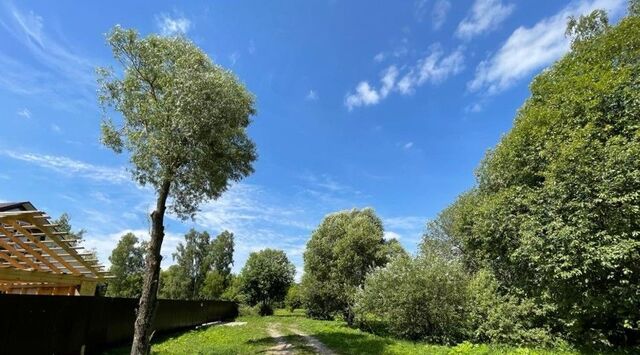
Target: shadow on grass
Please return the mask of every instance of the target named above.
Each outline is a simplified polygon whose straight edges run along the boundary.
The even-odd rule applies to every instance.
[[[209,327],[205,327],[197,329],[193,327],[188,327],[171,331],[167,331],[156,334],[154,334],[152,338],[151,345],[164,342],[164,341],[172,339],[177,338],[189,332],[194,331],[198,331],[205,330]],[[124,344],[117,344],[113,347],[105,350],[101,355],[125,355],[130,354],[132,344],[133,343],[129,342]],[[151,353],[154,354],[153,350]]]

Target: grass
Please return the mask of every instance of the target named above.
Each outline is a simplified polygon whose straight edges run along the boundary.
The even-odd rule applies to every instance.
[[[155,339],[152,349],[153,354],[251,354],[264,353],[277,344],[275,339],[270,336],[267,329],[274,326],[283,336],[284,341],[293,345],[292,351],[296,354],[314,354],[313,348],[306,344],[305,340],[291,330],[297,329],[316,338],[338,354],[360,354],[364,355],[393,354],[476,354],[480,355],[505,354],[536,355],[557,354],[561,355],[580,354],[578,351],[559,349],[534,349],[463,343],[453,347],[420,343],[379,336],[348,327],[342,321],[319,321],[306,318],[302,311],[291,312],[280,310],[273,316],[266,317],[252,316],[242,316],[237,320],[248,324],[234,327],[224,326],[214,326],[167,336]],[[108,354],[128,354],[128,347],[111,350]]]

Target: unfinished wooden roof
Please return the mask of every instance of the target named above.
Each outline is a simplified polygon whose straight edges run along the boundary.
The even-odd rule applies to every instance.
[[[0,291],[10,293],[63,294],[71,295],[80,294],[93,294],[97,283],[104,280],[107,274],[94,255],[81,247],[75,237],[60,229],[58,225],[51,223],[50,218],[46,213],[39,211],[29,202],[0,204]]]

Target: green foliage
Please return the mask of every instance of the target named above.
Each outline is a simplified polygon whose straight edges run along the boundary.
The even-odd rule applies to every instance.
[[[234,242],[232,233],[225,231],[212,240],[206,231],[200,232],[192,229],[184,235],[185,241],[178,244],[176,251],[173,255],[174,259],[177,263],[169,273],[163,273],[168,279],[163,282],[160,293],[164,298],[187,299],[216,299],[221,298],[231,283],[230,267],[233,263]]]
[[[567,24],[566,35],[572,39],[572,44],[574,49],[578,44],[601,35],[609,28],[608,16],[605,11],[601,9],[593,10],[589,15],[583,15],[578,18],[570,16]]]
[[[640,18],[632,15],[613,27],[603,26],[602,15],[594,12],[586,23],[575,23],[579,40],[571,52],[535,79],[531,86],[531,96],[518,113],[513,128],[486,157],[479,168],[477,186],[459,199],[448,209],[452,214],[449,231],[461,250],[466,264],[471,271],[487,267],[495,276],[501,292],[518,298],[515,305],[535,314],[532,319],[536,329],[549,330],[577,343],[600,345],[630,345],[640,342],[640,235],[640,60]]]
[[[231,271],[231,266],[233,265],[234,241],[234,234],[225,230],[216,237],[215,239],[211,241],[208,252],[208,260],[207,260],[210,269],[215,271],[223,277],[225,287],[229,286]]]
[[[255,146],[245,133],[255,109],[253,97],[232,73],[213,63],[206,53],[184,37],[164,37],[153,34],[141,39],[136,31],[116,26],[107,37],[116,60],[124,69],[124,75],[120,78],[109,68],[99,68],[99,98],[106,114],[111,107],[122,114],[123,121],[120,126],[107,118],[102,125],[102,142],[118,153],[126,149],[130,154],[133,177],[142,185],[150,184],[159,191],[161,186],[170,183],[171,210],[178,216],[185,218],[194,215],[201,200],[218,198],[227,188],[230,180],[237,181],[253,172],[252,163],[256,158]]]
[[[355,308],[358,322],[361,326],[372,330],[388,332],[395,336],[412,340],[425,340],[431,342],[449,344],[458,342],[464,339],[467,276],[461,264],[447,260],[434,254],[433,257],[407,258],[396,259],[383,268],[377,269],[368,276],[363,287],[357,294]]]
[[[558,345],[558,340],[551,335],[549,329],[543,325],[544,310],[536,309],[536,304],[525,298],[508,295],[500,295],[499,285],[494,276],[487,270],[480,270],[470,278],[467,290],[468,297],[467,304],[467,311],[469,335],[469,339],[476,343],[493,343],[502,344],[547,346]]]
[[[71,222],[71,218],[67,213],[63,213],[58,219],[52,220],[52,224],[57,224],[58,226],[56,227],[59,231],[64,232],[70,235],[71,237],[76,239],[79,244],[84,240],[85,233],[86,235],[86,230],[83,229],[75,231],[72,230]]]
[[[181,300],[190,299],[191,295],[190,290],[189,277],[185,274],[184,269],[177,265],[172,265],[166,270],[162,270],[160,276],[160,285],[158,293],[160,298]]]
[[[111,265],[109,271],[113,277],[108,283],[106,295],[112,297],[128,297],[135,298],[140,296],[142,287],[144,270],[145,265],[144,260],[146,252],[146,243],[143,242],[139,243],[138,238],[132,233],[127,233],[121,237],[116,247],[109,258]]]
[[[297,284],[293,284],[288,290],[285,299],[285,304],[287,308],[292,312],[297,309],[302,308],[303,304],[301,286]]]
[[[640,16],[640,0],[629,0],[628,11],[628,16]]]
[[[231,273],[227,279],[228,285],[225,290],[221,296],[222,300],[234,301],[242,304],[246,303],[245,298],[242,292],[242,280],[237,276]]]
[[[220,299],[226,288],[226,278],[217,271],[212,270],[207,273],[204,281],[199,293],[200,298],[210,300],[216,300]]]
[[[210,239],[209,235],[206,231],[201,232],[191,229],[184,235],[185,243],[179,243],[173,256],[181,270],[181,275],[186,276],[185,285],[189,288],[183,292],[189,295],[188,299],[196,299],[200,295],[203,284],[209,270],[208,253],[210,246]]]
[[[309,315],[315,318],[324,319],[331,319],[336,313],[342,315],[347,321],[351,321],[353,316],[351,308],[356,289],[363,284],[366,275],[374,268],[386,264],[392,254],[398,254],[399,244],[394,246],[394,242],[386,242],[383,238],[383,229],[382,222],[372,209],[368,209],[337,212],[326,216],[320,225],[313,233],[304,253],[304,274],[302,282],[305,306]]]
[[[240,274],[241,284],[241,289],[246,298],[246,302],[250,305],[260,304],[261,315],[267,315],[274,302],[278,302],[283,300],[291,284],[295,275],[295,267],[288,259],[284,251],[271,249],[265,249],[258,252],[251,253]]]

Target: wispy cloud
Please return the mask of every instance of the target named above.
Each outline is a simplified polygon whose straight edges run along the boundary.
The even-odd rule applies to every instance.
[[[470,12],[467,16],[458,26],[456,33],[457,36],[464,39],[470,39],[480,34],[494,30],[508,17],[512,14],[515,6],[512,4],[503,4],[501,0],[476,0]]]
[[[23,109],[18,111],[17,113],[18,115],[27,119],[30,119],[32,116],[31,111],[26,108]]]
[[[237,62],[240,57],[240,53],[236,52],[231,53],[228,58],[232,66],[234,66]]]
[[[0,54],[0,87],[15,93],[27,95],[39,95],[59,107],[69,108],[79,105],[92,105],[95,100],[95,80],[94,73],[95,63],[81,55],[66,45],[64,40],[51,35],[45,31],[45,23],[43,18],[32,11],[24,11],[7,2],[1,9],[0,22],[0,27],[6,32],[5,39],[12,38],[25,48],[31,54],[33,61],[38,65],[28,65],[26,61],[13,58],[8,54]]]
[[[116,183],[121,183],[127,181],[131,181],[131,178],[124,168],[109,167],[92,164],[68,158],[68,157],[43,154],[25,153],[7,150],[0,151],[0,155],[25,162],[46,169],[52,170],[64,175],[73,176],[79,176],[90,179],[100,181]]]
[[[481,90],[490,95],[500,92],[510,87],[515,83],[556,60],[569,50],[569,41],[565,36],[566,21],[569,16],[575,16],[585,14],[597,9],[606,9],[612,16],[624,12],[626,1],[622,0],[592,0],[572,3],[553,16],[543,19],[530,28],[520,27],[513,32],[497,53],[482,62],[477,66],[474,79],[468,83],[468,89],[475,92]]]
[[[414,143],[412,142],[408,142],[403,145],[403,147],[406,151],[407,150],[411,149],[414,145]]]
[[[172,16],[165,14],[161,14],[156,17],[156,24],[159,29],[161,34],[165,36],[172,36],[176,35],[185,34],[190,30],[191,26],[191,21],[183,16]]]
[[[306,100],[310,101],[314,101],[318,99],[319,98],[317,92],[313,90],[309,90],[309,91],[306,96]]]
[[[456,49],[455,51],[445,56],[443,51],[439,45],[434,45],[427,56],[418,60],[416,64],[405,69],[401,76],[400,70],[395,65],[391,65],[381,73],[380,84],[378,88],[371,86],[368,81],[362,81],[356,87],[355,92],[350,92],[346,94],[344,104],[350,111],[357,107],[375,105],[385,98],[392,92],[396,91],[405,95],[413,93],[416,88],[428,83],[437,84],[443,81],[452,75],[460,73],[464,68],[464,56],[461,48]]]
[[[448,14],[451,8],[451,2],[447,0],[439,0],[434,3],[432,14],[432,26],[435,30],[440,29],[445,22]]]

